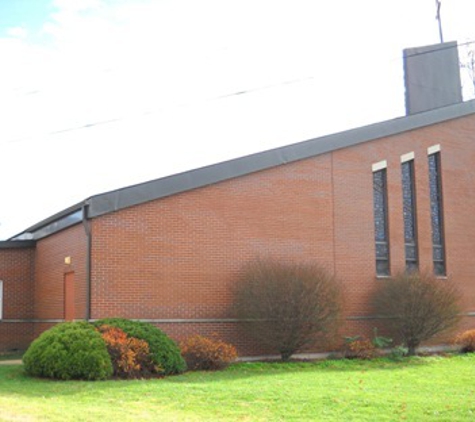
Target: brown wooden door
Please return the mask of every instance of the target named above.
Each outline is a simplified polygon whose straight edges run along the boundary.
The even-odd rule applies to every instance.
[[[75,318],[74,283],[74,272],[70,272],[65,274],[64,279],[64,319],[67,321],[71,321]]]

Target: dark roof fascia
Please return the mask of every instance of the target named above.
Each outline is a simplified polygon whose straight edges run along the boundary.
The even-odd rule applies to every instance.
[[[59,212],[53,215],[30,227],[21,233],[27,232],[31,232],[35,231],[56,221],[64,217],[80,210],[81,210],[85,203],[85,201],[82,201]]]
[[[13,249],[30,248],[35,247],[36,243],[34,240],[11,241],[8,240],[6,241],[0,241],[0,249]]]
[[[13,240],[25,234],[30,233],[32,234],[41,230],[52,226],[54,227],[58,226],[58,222],[66,217],[79,211],[86,205],[86,201],[82,201],[59,212],[41,221],[21,232],[13,236],[11,236],[8,240],[18,241],[17,240]],[[55,232],[60,230],[55,230],[50,233],[51,234]],[[61,227],[62,230],[67,227]],[[37,238],[45,237],[46,236],[41,236]]]
[[[87,218],[92,218],[168,196],[224,181],[281,165],[301,160],[381,138],[390,136],[469,115],[475,113],[475,99],[466,102],[373,124],[265,151],[150,181],[93,196],[66,209],[34,225],[9,239],[16,238],[26,233],[32,233],[48,227],[48,235],[65,228],[58,228],[56,222],[84,208],[87,210]]]
[[[308,158],[384,137],[390,136],[475,113],[475,100],[378,123],[281,147],[181,173],[90,197],[89,202],[88,216],[92,218],[129,207],[150,201],[245,175],[277,166]]]

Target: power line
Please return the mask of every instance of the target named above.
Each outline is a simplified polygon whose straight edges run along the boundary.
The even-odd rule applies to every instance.
[[[218,101],[235,96],[245,95],[286,85],[296,84],[315,79],[317,76],[308,76],[306,77],[293,79],[249,89],[237,91],[197,101],[178,104],[174,104],[168,107],[152,110],[143,111],[134,115],[130,115],[111,119],[98,120],[93,122],[50,131],[36,135],[27,136],[20,138],[15,138],[1,142],[0,145],[4,144],[24,142],[34,139],[40,136],[49,136],[86,129],[96,126],[111,124],[143,116],[167,111],[174,108],[187,107],[208,102]],[[437,52],[469,45],[475,44],[475,40],[470,40],[454,45],[448,45],[442,48],[438,46],[433,49],[412,53],[409,57],[414,57],[435,52]],[[387,61],[391,63],[397,60],[401,60],[401,57],[391,59]]]
[[[454,45],[448,45],[441,48],[439,44],[433,47],[435,48],[434,49],[430,49],[423,51],[412,53],[411,53],[410,57],[413,57],[432,53],[442,51],[453,49],[457,49],[460,47],[472,44],[475,44],[475,40],[470,40],[462,43],[458,43]]]
[[[56,135],[69,132],[86,129],[96,126],[105,125],[143,116],[163,112],[173,108],[188,107],[197,104],[222,100],[230,97],[244,95],[277,87],[299,83],[316,78],[312,76],[307,77],[294,79],[250,89],[242,90],[201,100],[199,101],[177,104],[164,108],[144,111],[131,116],[127,116],[110,119],[100,120],[94,122],[46,132],[39,135],[34,135],[7,140],[1,143],[0,144],[17,143],[31,140],[36,138],[39,136],[47,136]]]

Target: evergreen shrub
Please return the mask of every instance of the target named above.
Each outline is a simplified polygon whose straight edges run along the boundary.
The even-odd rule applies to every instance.
[[[112,364],[104,341],[92,325],[86,322],[68,322],[57,325],[41,334],[30,346],[23,357],[26,373],[31,376],[63,380],[77,379],[86,380],[101,380],[112,376]]]

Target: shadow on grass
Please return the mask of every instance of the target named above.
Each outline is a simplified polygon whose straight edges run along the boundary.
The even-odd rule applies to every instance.
[[[377,358],[369,360],[349,359],[330,359],[318,361],[292,362],[260,362],[238,363],[231,365],[226,371],[210,372],[201,371],[189,372],[181,376],[166,378],[170,383],[200,383],[239,380],[249,378],[259,378],[281,376],[286,374],[305,373],[314,373],[317,375],[323,373],[349,373],[347,374],[389,371],[402,371],[406,369],[427,367],[435,363],[459,359],[471,359],[475,364],[475,353],[471,355],[421,356],[407,357],[396,360],[385,357]]]
[[[410,367],[424,366],[431,363],[427,358],[415,357],[410,358],[405,358],[397,361],[385,358],[381,358],[369,360],[343,359],[301,362],[261,362],[237,363],[230,366],[227,370],[216,373],[200,371],[189,373],[200,375],[209,374],[217,378],[232,378],[237,379],[253,377],[262,377],[301,372],[304,373],[313,372],[317,373],[328,372],[346,372],[348,373],[365,371],[384,371],[399,370]],[[173,382],[181,382],[181,380],[169,379]]]
[[[59,381],[29,377],[25,373],[22,365],[16,365],[0,366],[0,394],[4,396],[13,395],[19,395],[27,397],[68,396],[78,394],[95,394],[99,396],[103,394],[119,394],[123,392],[134,392],[149,388],[159,393],[161,389],[170,388],[170,384],[193,385],[222,383],[230,385],[241,380],[255,378],[256,380],[282,376],[298,373],[306,374],[311,373],[319,374],[324,373],[345,373],[385,371],[393,371],[402,370],[406,368],[426,366],[433,362],[433,358],[426,358],[414,357],[396,361],[385,358],[376,359],[368,361],[343,359],[339,360],[329,360],[314,362],[292,362],[288,363],[268,362],[237,363],[222,371],[203,371],[189,372],[179,375],[159,379],[137,380],[76,381]]]
[[[224,388],[242,380],[251,379],[267,381],[271,378],[277,378],[298,373],[318,375],[324,373],[344,374],[367,373],[385,371],[402,371],[406,369],[421,367],[426,367],[438,362],[469,359],[475,363],[475,354],[444,357],[439,356],[406,358],[396,361],[386,358],[379,358],[371,360],[354,360],[344,359],[309,362],[292,362],[288,363],[272,362],[235,363],[223,371],[196,371],[158,379],[130,380],[80,381],[59,381],[29,377],[25,374],[23,365],[0,365],[0,395],[7,396],[18,395],[29,398],[39,397],[68,396],[79,394],[96,395],[98,399],[113,394],[139,393],[144,391],[154,394],[160,394],[161,390],[170,390],[170,385],[191,386],[208,385],[222,383]]]

